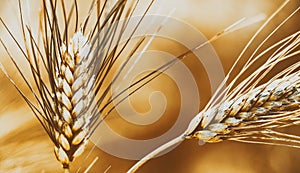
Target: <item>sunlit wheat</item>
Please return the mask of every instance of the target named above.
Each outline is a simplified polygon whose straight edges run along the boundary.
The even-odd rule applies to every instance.
[[[299,94],[300,88],[300,73],[299,69],[300,65],[299,61],[282,71],[270,79],[266,83],[262,84],[263,79],[274,69],[274,67],[284,61],[299,58],[300,32],[298,31],[291,35],[275,43],[258,54],[256,54],[262,45],[283,25],[294,15],[299,11],[299,7],[294,11],[268,35],[254,51],[250,57],[244,57],[248,59],[240,71],[235,77],[231,74],[243,57],[244,53],[255,38],[261,31],[284,7],[290,1],[285,1],[266,21],[247,44],[244,50],[240,55],[226,77],[205,108],[196,116],[192,120],[184,133],[154,150],[147,155],[135,164],[128,172],[135,172],[142,165],[166,149],[187,139],[191,139],[196,138],[202,143],[206,142],[213,143],[229,140],[250,143],[273,145],[277,145],[289,147],[300,148],[300,137],[296,135],[288,134],[284,132],[280,132],[279,129],[291,126],[295,126],[299,124],[300,106]],[[245,78],[241,78],[252,66],[270,52],[272,52],[262,65]],[[232,81],[225,88],[226,82],[232,77]],[[234,30],[235,24],[229,28]],[[239,83],[236,82],[240,79],[244,79]]]
[[[127,25],[139,2],[116,1],[95,1],[91,3],[90,11],[87,11],[83,21],[79,21],[79,8],[76,0],[72,1],[71,5],[67,4],[63,0],[59,1],[46,0],[42,1],[42,8],[40,15],[39,31],[38,36],[34,35],[31,27],[24,22],[22,4],[19,0],[19,13],[21,21],[21,29],[25,48],[23,48],[22,42],[17,40],[14,34],[1,17],[0,21],[23,55],[26,60],[34,82],[32,86],[30,79],[25,76],[23,70],[11,53],[11,51],[1,38],[1,42],[9,57],[33,95],[34,99],[24,93],[4,67],[1,64],[1,69],[23,97],[26,102],[47,133],[54,145],[54,152],[57,159],[61,164],[65,171],[68,172],[71,163],[74,159],[82,154],[90,137],[99,124],[115,108],[110,104],[117,98],[125,98],[129,96],[120,95],[125,91],[138,84],[145,84],[144,79],[117,93],[113,93],[117,96],[111,97],[110,92],[112,85],[137,49],[143,42],[145,38],[141,38],[134,46],[129,48],[130,52],[127,56],[122,54],[130,40],[130,37],[125,40],[125,44],[121,42],[122,33],[126,30],[133,34],[138,26],[138,24],[133,28],[127,28]],[[116,75],[112,78],[107,77],[113,72],[109,71],[115,67],[119,68]],[[121,54],[126,57],[121,66],[116,65]],[[153,2],[150,1],[143,15],[145,15]],[[144,18],[140,17],[140,22]]]

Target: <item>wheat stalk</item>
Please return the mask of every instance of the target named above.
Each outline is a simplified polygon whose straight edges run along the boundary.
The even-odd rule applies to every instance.
[[[262,85],[252,90],[249,93],[238,96],[233,100],[229,100],[201,112],[193,119],[185,132],[179,136],[159,147],[136,163],[128,172],[134,172],[141,166],[149,160],[154,157],[162,151],[174,145],[187,139],[195,138],[203,142],[213,143],[220,142],[224,140],[230,140],[249,143],[253,143],[285,146],[289,147],[300,148],[300,138],[299,136],[282,133],[272,130],[294,125],[298,125],[300,122],[299,112],[300,114],[300,71],[296,72],[283,78],[275,80],[271,83]],[[300,63],[295,65],[299,67]]]
[[[137,28],[154,1],[150,1],[142,16],[134,28],[126,28],[130,19],[135,11],[139,1],[133,1],[127,7],[127,1],[122,0],[116,1],[113,5],[109,4],[109,0],[92,2],[90,10],[81,25],[79,19],[78,5],[76,0],[74,0],[68,12],[65,2],[61,0],[59,5],[59,1],[43,0],[39,26],[40,31],[39,34],[41,40],[35,39],[31,28],[24,23],[21,1],[19,0],[19,13],[21,20],[21,26],[25,48],[24,50],[21,45],[2,18],[0,18],[2,24],[25,58],[29,66],[30,71],[34,81],[32,86],[29,80],[23,73],[24,72],[11,54],[4,41],[0,39],[1,43],[5,49],[9,57],[33,95],[34,99],[30,99],[14,81],[2,64],[0,64],[1,69],[10,81],[22,96],[37,118],[54,144],[54,152],[57,159],[61,164],[65,172],[69,172],[70,163],[77,157],[83,153],[89,138],[97,127],[110,113],[114,109],[116,105],[110,106],[113,101],[120,98],[121,100],[118,104],[129,95],[123,96],[122,93],[137,85],[145,85],[148,81],[145,80],[155,73],[145,76],[143,80],[135,83],[115,94],[112,98],[109,94],[112,86],[123,70],[132,56],[142,44],[146,37],[142,37],[134,46],[129,48],[130,53],[122,56],[126,57],[121,66],[117,66],[116,62],[127,46]],[[121,44],[122,33],[128,29],[131,36]],[[88,24],[96,8],[96,18],[90,29]],[[108,77],[114,67],[119,67],[117,73],[112,79]],[[75,16],[74,26],[70,26],[72,16]],[[62,9],[62,18],[60,18],[58,9]],[[42,46],[38,45],[39,41],[43,42]],[[60,19],[64,22],[60,25]],[[124,22],[120,22],[123,17]],[[89,32],[85,31],[89,28]]]
[[[197,139],[202,142],[214,143],[226,140],[231,140],[241,142],[261,144],[285,146],[287,147],[300,148],[300,136],[289,134],[277,131],[277,129],[300,124],[300,71],[299,69],[300,65],[299,61],[279,73],[271,79],[266,84],[259,84],[270,72],[274,67],[282,62],[299,56],[300,52],[299,48],[300,42],[300,31],[297,32],[279,41],[257,55],[255,55],[263,44],[283,25],[294,15],[299,11],[300,6],[294,11],[271,32],[268,36],[254,51],[242,69],[225,88],[225,85],[235,67],[240,61],[244,53],[259,33],[285,6],[290,1],[285,1],[265,22],[248,43],[217,90],[214,94],[209,102],[201,112],[193,118],[185,131],[177,137],[160,146],[148,154],[130,168],[127,172],[135,172],[145,163],[156,156],[163,151],[187,139]],[[246,71],[250,69],[253,65],[273,49],[273,53],[268,58],[262,66],[257,69],[240,83],[236,83]]]

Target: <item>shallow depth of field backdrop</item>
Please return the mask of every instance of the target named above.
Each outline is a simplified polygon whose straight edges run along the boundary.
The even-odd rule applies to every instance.
[[[197,140],[189,140],[184,142],[172,151],[158,158],[151,160],[138,171],[141,172],[167,172],[178,173],[187,172],[191,173],[206,172],[245,172],[249,173],[272,172],[299,172],[300,149],[239,143],[235,142],[224,142],[199,146]],[[53,151],[53,145],[39,123],[27,107],[21,97],[1,72],[0,75],[0,172],[62,172],[60,165],[56,160]],[[243,17],[248,17],[263,13],[269,15],[277,9],[282,1],[278,0],[180,0],[176,1],[170,0],[164,0],[164,5],[158,12],[166,16],[171,9],[176,8],[173,16],[195,27],[208,38]],[[180,106],[180,97],[178,93],[178,89],[172,80],[167,75],[162,75],[131,97],[131,102],[139,113],[147,112],[151,107],[148,101],[149,94],[155,90],[159,90],[164,93],[168,104],[165,112],[162,118],[153,124],[145,127],[135,126],[124,121],[115,112],[107,118],[108,123],[113,130],[121,135],[135,139],[149,139],[163,134],[175,123]],[[258,23],[246,28],[229,34],[212,43],[222,63],[225,75],[238,55],[251,37],[262,23]],[[91,141],[85,154],[78,158],[71,167],[72,172],[80,166],[84,169],[97,155],[99,159],[90,172],[102,172],[110,166],[109,172],[126,172],[136,161],[121,159],[106,153],[96,148],[88,159],[83,160],[93,145]],[[208,77],[202,65],[191,55],[183,61],[193,74],[198,86],[201,100],[200,108],[204,107],[211,94]],[[5,0],[0,2],[0,14],[9,23],[17,22],[17,7],[14,1]],[[156,39],[150,46],[154,49],[173,53],[177,55],[186,50],[183,46],[169,41]],[[271,39],[271,43],[282,38],[288,34],[299,30],[300,15],[299,12]],[[292,0],[282,12],[272,22],[265,31],[270,31],[279,21],[284,19],[288,13],[300,6],[300,1]],[[31,24],[36,22],[39,2],[35,0],[32,5],[32,13],[26,15],[32,16]],[[5,62],[7,56],[1,47],[1,62]],[[1,38],[9,36],[1,26],[0,30]],[[174,29],[182,37],[190,33],[183,33],[175,27]],[[16,45],[8,44],[10,50],[16,49]],[[266,32],[261,33],[259,39],[266,37]],[[252,51],[259,42],[255,42],[251,49]],[[86,5],[79,0],[79,7]],[[12,74],[16,72],[14,68],[9,70]],[[13,28],[14,33],[18,33],[18,28]],[[152,12],[158,6],[153,5]]]

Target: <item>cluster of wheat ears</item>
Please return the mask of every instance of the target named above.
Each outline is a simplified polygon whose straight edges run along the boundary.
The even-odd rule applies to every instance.
[[[4,66],[0,64],[1,69],[22,96],[54,144],[54,152],[57,159],[61,164],[65,172],[69,172],[69,166],[74,159],[83,153],[90,137],[98,126],[111,112],[123,100],[148,83],[190,53],[226,34],[247,25],[247,20],[238,22],[220,32],[203,44],[182,54],[176,59],[163,64],[157,69],[144,75],[141,79],[118,93],[110,94],[111,88],[122,72],[126,74],[125,68],[131,60],[134,54],[146,41],[147,35],[140,38],[133,46],[129,44],[131,37],[121,43],[122,34],[126,29],[133,35],[154,1],[150,2],[134,28],[128,28],[128,24],[140,2],[136,1],[117,0],[93,1],[83,21],[79,21],[78,4],[76,0],[66,5],[64,0],[43,0],[40,15],[38,38],[33,33],[31,27],[24,22],[21,0],[18,7],[24,44],[23,46],[16,38],[2,18],[0,20],[3,27],[21,51],[31,73],[34,85],[26,77],[3,40],[0,40],[10,59],[33,95],[33,99],[26,95],[15,82]],[[250,57],[244,57],[244,53],[260,32],[290,1],[287,0],[269,17],[251,39],[205,108],[191,121],[189,126],[184,133],[153,151],[134,165],[128,172],[134,172],[144,163],[166,149],[186,139],[194,138],[205,142],[212,143],[228,140],[250,143],[277,145],[300,148],[300,136],[277,131],[281,128],[300,124],[300,64],[299,57],[300,31],[293,33],[258,53],[258,51],[269,38],[294,15],[299,12],[299,6],[265,38]],[[266,82],[261,82],[268,76],[275,66],[290,59],[298,59],[297,61],[271,78]],[[260,59],[268,55],[263,64],[246,77],[242,76]],[[109,78],[110,71],[115,67],[121,56],[125,57],[113,78]],[[238,63],[246,59],[248,59],[238,75],[231,76]],[[125,56],[125,48],[130,50]],[[130,93],[124,96],[125,92],[130,90]],[[115,103],[116,98],[121,101]],[[242,78],[242,82],[237,83]]]

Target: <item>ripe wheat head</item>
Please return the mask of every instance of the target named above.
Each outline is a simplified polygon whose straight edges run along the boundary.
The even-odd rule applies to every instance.
[[[193,118],[185,131],[180,135],[157,148],[144,157],[129,169],[128,172],[135,172],[145,163],[166,149],[187,139],[191,139],[195,138],[202,142],[214,143],[226,140],[230,140],[248,143],[275,145],[297,148],[300,148],[300,136],[279,131],[279,129],[291,126],[296,126],[300,123],[299,119],[300,113],[300,102],[299,98],[300,94],[300,73],[299,69],[300,65],[299,61],[291,65],[286,69],[281,71],[271,79],[266,78],[274,68],[284,61],[299,59],[300,31],[297,31],[268,47],[259,53],[257,52],[267,40],[277,32],[279,28],[285,24],[289,19],[299,11],[300,7],[297,8],[274,29],[256,48],[249,57],[244,57],[245,52],[256,37],[268,24],[285,6],[290,1],[285,1],[265,22],[254,35],[248,43],[215,93],[202,111]],[[243,78],[242,76],[257,63],[265,57],[265,62],[256,68],[251,74]],[[246,60],[243,67],[237,75],[233,76],[232,71],[237,70],[236,66],[242,60]],[[263,83],[263,79],[267,80],[269,82]],[[229,78],[234,78],[230,81],[229,82]]]
[[[98,126],[110,113],[114,109],[116,105],[112,105],[113,101],[117,99],[121,100],[118,104],[128,96],[121,95],[133,87],[144,85],[148,82],[146,79],[154,75],[155,72],[149,74],[142,79],[117,93],[110,94],[112,86],[120,75],[132,56],[145,39],[143,36],[133,47],[127,48],[133,34],[139,25],[139,23],[132,28],[127,27],[131,17],[135,11],[140,1],[130,1],[129,4],[126,0],[114,1],[109,0],[101,1],[91,1],[90,9],[85,14],[83,21],[79,21],[79,7],[77,1],[75,0],[67,4],[63,0],[59,1],[45,0],[42,1],[42,8],[40,12],[39,31],[38,36],[35,36],[32,29],[25,22],[22,2],[19,0],[19,14],[21,21],[21,29],[23,37],[24,46],[16,38],[2,18],[0,18],[2,25],[21,52],[26,61],[33,80],[33,86],[30,79],[25,76],[22,69],[13,56],[3,40],[0,40],[2,45],[27,86],[30,90],[34,99],[24,93],[11,76],[3,65],[0,66],[6,76],[22,96],[50,138],[54,145],[54,152],[57,159],[61,164],[66,173],[68,172],[71,162],[83,153],[90,137]],[[148,5],[139,19],[140,22],[151,6],[154,1],[149,1]],[[132,35],[124,40],[121,40],[123,32],[127,31]],[[114,68],[118,69],[113,78],[108,78]],[[122,53],[122,65],[117,65]],[[131,53],[126,55],[126,51]]]

